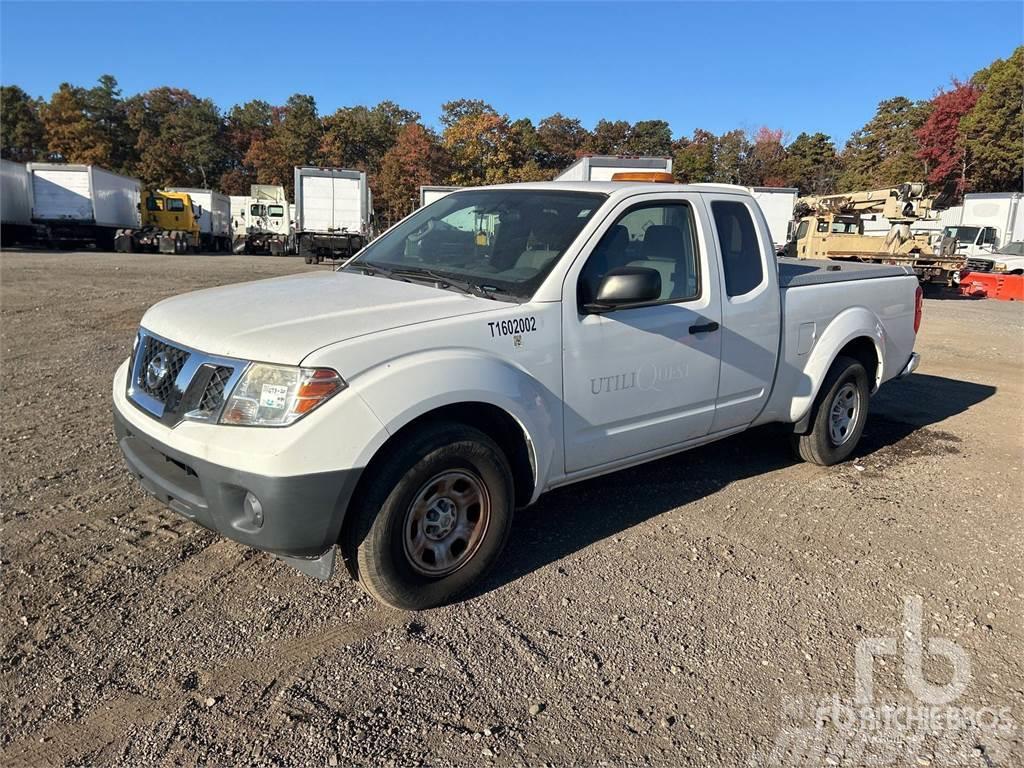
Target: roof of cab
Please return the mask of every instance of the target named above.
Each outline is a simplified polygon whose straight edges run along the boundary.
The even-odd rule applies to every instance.
[[[464,187],[460,191],[472,189],[508,189],[556,191],[596,192],[612,196],[626,196],[654,192],[712,192],[751,195],[749,188],[736,185],[711,183],[689,184],[675,184],[617,181],[566,181],[527,182],[477,187]]]

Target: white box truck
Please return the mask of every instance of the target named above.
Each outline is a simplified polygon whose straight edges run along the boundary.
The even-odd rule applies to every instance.
[[[1002,193],[972,193],[965,195],[960,211],[960,220],[947,222],[943,228],[940,248],[943,253],[955,249],[956,254],[967,260],[974,258],[984,259],[1011,242],[1024,240],[1024,212],[1022,204],[1022,194],[1018,192]]]
[[[420,203],[419,207],[423,207],[438,200],[452,192],[464,188],[459,186],[420,186]]]
[[[636,172],[672,172],[672,159],[665,157],[610,156],[593,155],[581,157],[555,177],[555,181],[610,181],[615,173]]]
[[[289,207],[283,186],[275,185],[255,184],[250,186],[250,194],[248,198],[236,196],[230,198],[230,208],[232,212],[232,249],[234,253],[284,255],[291,251],[293,230],[289,218]],[[239,209],[243,215],[238,217]]]
[[[120,175],[94,165],[39,163],[28,163],[27,169],[31,177],[29,186],[31,217],[32,223],[45,227],[45,239],[52,245],[76,246],[91,243],[104,250],[112,250],[116,231],[123,228],[139,228],[140,222],[141,181]]]
[[[750,187],[751,194],[763,212],[768,224],[776,254],[782,253],[789,238],[790,229],[793,221],[794,207],[798,194],[798,188]]]
[[[30,176],[25,164],[4,159],[0,161],[0,241],[5,247],[20,242],[28,242],[32,240],[33,232],[29,195]]]
[[[299,254],[303,256],[306,263],[319,263],[325,259],[346,259],[357,253],[370,240],[372,221],[372,197],[365,172],[338,168],[305,166],[295,168],[295,238]]]
[[[188,194],[197,210],[197,218],[200,230],[201,247],[205,250],[214,252],[230,250],[231,224],[231,202],[228,196],[214,190],[195,188],[171,187],[168,191]]]

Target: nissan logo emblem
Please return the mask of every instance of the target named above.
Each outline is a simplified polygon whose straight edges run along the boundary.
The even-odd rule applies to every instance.
[[[148,388],[152,390],[163,384],[169,373],[169,366],[166,353],[160,352],[151,359],[146,368],[145,375],[145,382]]]

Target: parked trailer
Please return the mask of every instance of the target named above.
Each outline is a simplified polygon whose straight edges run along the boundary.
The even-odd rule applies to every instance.
[[[32,241],[33,237],[29,188],[30,184],[30,175],[25,164],[4,159],[0,161],[0,241],[4,246]]]
[[[115,233],[121,228],[139,228],[140,222],[141,181],[120,175],[94,165],[39,163],[28,163],[27,168],[30,175],[29,195],[32,223],[43,227],[43,238],[52,245],[72,246],[91,242],[101,249],[113,249]]]
[[[228,196],[214,190],[195,188],[171,187],[168,191],[189,194],[193,204],[198,207],[197,215],[200,231],[201,246],[204,250],[217,251],[230,251],[231,239],[231,201]]]
[[[613,156],[601,156],[595,155],[581,157],[557,176],[554,181],[610,181],[615,173],[660,171],[672,173],[672,159],[665,157]]]
[[[423,207],[440,199],[452,192],[464,188],[460,186],[420,186],[420,203],[419,207]]]
[[[291,251],[292,231],[288,215],[288,205],[283,187],[278,185],[267,185],[253,184],[250,189],[250,194],[244,205],[244,216],[233,229],[232,234],[233,241],[232,250],[236,253],[283,255]],[[234,205],[240,202],[237,197],[232,200],[232,210],[237,211]],[[235,218],[234,212],[232,218],[234,224]]]
[[[295,167],[295,237],[299,253],[307,263],[318,263],[326,259],[349,258],[360,250],[370,239],[372,220],[372,198],[365,172],[338,168],[308,167]]]
[[[794,212],[794,207],[798,194],[798,188],[750,187],[751,194],[763,212],[768,224],[776,254],[782,253],[789,238]]]

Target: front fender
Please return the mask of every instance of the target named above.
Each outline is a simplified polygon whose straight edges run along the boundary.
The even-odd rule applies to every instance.
[[[388,435],[392,435],[414,420],[437,409],[461,403],[484,403],[502,409],[520,425],[526,438],[534,474],[534,491],[531,502],[537,497],[554,468],[551,463],[561,456],[560,403],[558,396],[523,369],[508,360],[473,349],[434,350],[395,358],[361,373],[351,384],[382,424]],[[370,460],[383,441],[375,439],[368,444],[363,466]]]
[[[881,322],[874,312],[861,306],[846,309],[835,316],[819,336],[803,368],[802,384],[795,393],[790,405],[789,422],[798,423],[809,413],[826,375],[840,352],[849,342],[862,337],[871,339],[879,362],[872,385],[872,393],[880,386],[884,369],[885,331]]]

